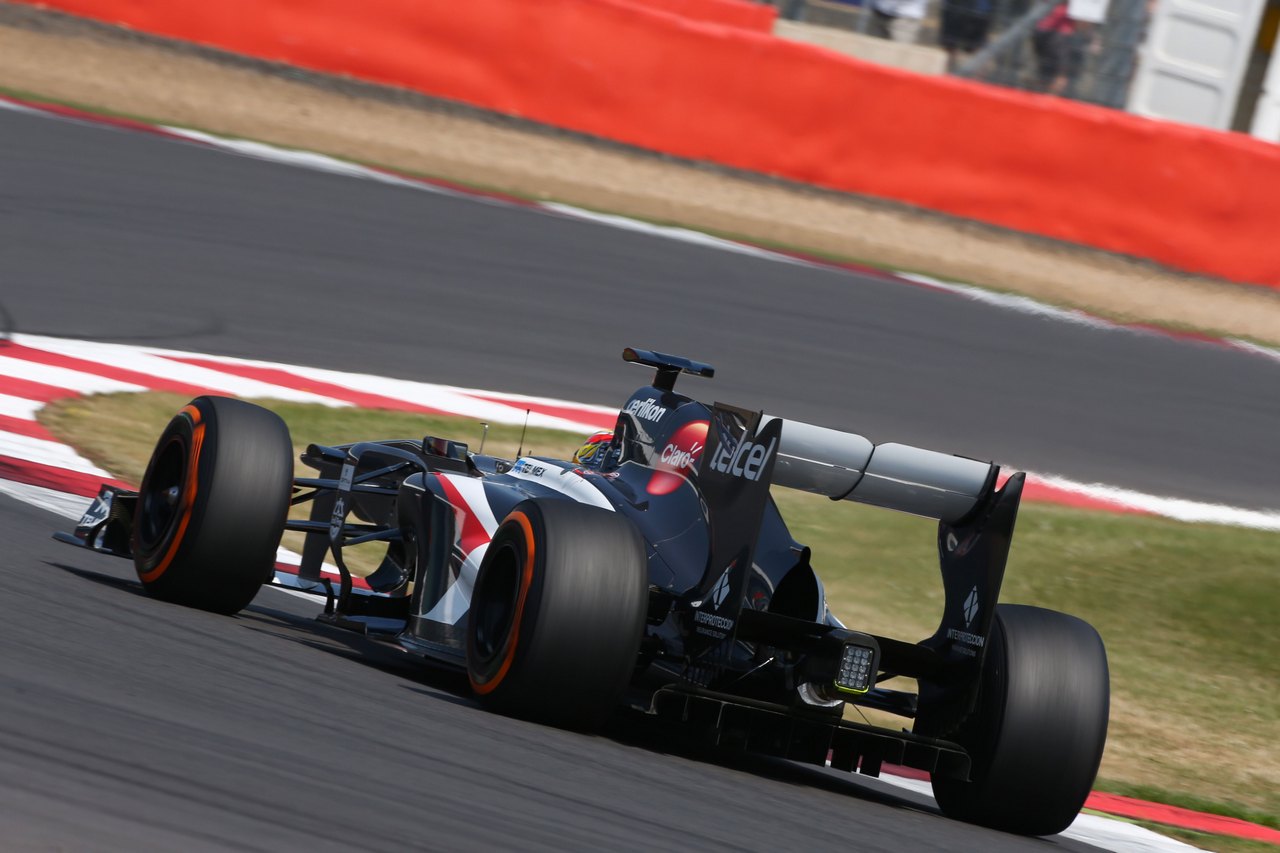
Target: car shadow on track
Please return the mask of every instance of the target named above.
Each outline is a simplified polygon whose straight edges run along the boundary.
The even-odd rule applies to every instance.
[[[620,745],[688,761],[717,766],[761,778],[808,789],[818,789],[891,807],[910,809],[936,815],[940,813],[929,797],[909,791],[887,790],[883,783],[815,766],[716,745],[680,725],[628,709],[619,709],[600,730],[584,737],[599,736]],[[428,699],[487,713],[472,696],[466,674],[373,638],[329,625],[315,619],[255,603],[242,615],[256,617],[250,629],[381,671],[407,682],[399,686]]]
[[[147,597],[142,585],[136,578],[120,577],[105,573],[81,568],[59,562],[49,561],[44,561],[44,565],[76,576],[87,581],[126,592],[139,597]]]
[[[308,614],[292,612],[263,603],[258,599],[230,620],[248,630],[348,660],[430,688],[422,691],[435,699],[470,707],[480,707],[470,698],[468,683],[464,674],[370,637],[324,623],[316,618],[323,606],[322,600],[317,600]],[[56,561],[44,561],[45,565],[92,583],[163,605],[148,594],[132,572],[127,576],[87,569]]]
[[[629,747],[691,761],[709,764],[788,784],[829,791],[887,805],[938,813],[925,797],[908,792],[890,793],[854,776],[839,775],[826,769],[712,744],[681,726],[632,710],[620,709],[596,735]],[[366,635],[339,628],[316,619],[323,605],[318,599],[310,615],[274,607],[257,599],[235,619],[245,629],[365,666],[411,683],[402,686],[428,698],[485,713],[471,694],[465,674]],[[45,564],[81,579],[142,598],[150,598],[135,577],[123,577],[55,562]]]
[[[391,643],[325,623],[317,618],[284,611],[255,603],[240,615],[249,630],[378,670],[392,676],[421,685],[427,689],[409,688],[438,700],[469,707],[480,707],[470,696],[466,675],[406,651]]]
[[[661,720],[633,710],[625,710],[614,715],[599,734],[620,744],[654,753],[707,764],[806,789],[817,789],[895,808],[907,808],[937,815],[941,813],[928,797],[908,791],[884,790],[881,783],[870,781],[872,777],[863,777],[732,747],[722,747],[708,741],[706,737],[667,720]]]

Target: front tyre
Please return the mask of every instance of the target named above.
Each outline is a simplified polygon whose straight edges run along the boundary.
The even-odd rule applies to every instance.
[[[586,729],[597,727],[617,704],[635,668],[647,607],[647,558],[642,538],[628,519],[610,511],[565,500],[521,502],[502,522],[488,547],[476,579],[468,618],[467,665],[471,684],[479,700],[490,709],[567,728]]]
[[[1054,835],[1069,826],[1081,810],[1095,780],[1105,744],[1109,710],[1109,676],[1105,650],[1097,632],[1083,620],[1062,613],[1028,606],[999,604],[986,653],[978,709],[954,739],[966,747],[973,761],[970,781],[935,776],[931,785],[942,812],[950,817],[1025,835]]]
[[[231,615],[246,607],[272,573],[290,502],[292,485],[292,446],[288,430],[279,416],[263,408],[233,398],[197,397],[171,420],[158,441],[140,487],[131,542],[138,576],[148,594],[171,603]]]

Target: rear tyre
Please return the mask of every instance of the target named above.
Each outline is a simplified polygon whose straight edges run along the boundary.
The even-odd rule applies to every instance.
[[[271,575],[290,502],[292,483],[292,447],[288,429],[278,415],[260,407],[230,398],[198,397],[172,419],[158,441],[140,487],[131,542],[138,576],[148,594],[171,603],[231,615],[244,608]]]
[[[598,727],[616,706],[635,668],[647,610],[647,559],[643,541],[631,522],[614,512],[565,500],[522,502],[507,516],[493,537],[477,575],[468,618],[467,661],[470,682],[481,703],[493,710],[567,728],[586,729]]]
[[[1095,779],[1105,743],[1109,710],[1109,673],[1102,639],[1088,623],[1066,614],[1029,606],[999,605],[989,640],[978,709],[954,738],[968,749],[973,762],[970,782],[934,776],[932,787],[942,813],[957,819],[1027,835],[1050,835],[1064,830],[1079,813]]]

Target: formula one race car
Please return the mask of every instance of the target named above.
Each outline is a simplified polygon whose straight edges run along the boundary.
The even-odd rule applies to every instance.
[[[465,670],[478,701],[492,709],[561,726],[590,729],[623,705],[685,723],[723,744],[876,776],[885,762],[926,770],[945,815],[1025,834],[1058,833],[1074,819],[1090,790],[1102,755],[1108,719],[1109,685],[1105,652],[1097,632],[1075,617],[1033,607],[997,604],[1023,483],[1019,472],[997,489],[997,466],[726,406],[702,404],[673,390],[680,373],[711,378],[711,366],[660,353],[627,349],[623,359],[657,369],[655,378],[623,404],[613,433],[595,437],[573,460],[495,458],[445,439],[367,441],[336,447],[310,445],[300,459],[319,476],[294,478],[289,432],[275,413],[238,400],[200,396],[175,416],[161,436],[137,494],[105,486],[68,541],[133,559],[145,590],[163,600],[231,615],[246,606],[273,576],[283,530],[308,534],[295,584],[324,594],[323,619]],[[946,609],[935,634],[917,642],[875,636],[844,625],[830,613],[807,547],[793,540],[769,493],[771,484],[936,518]],[[374,541],[387,543],[381,566],[357,585],[344,559],[344,548]],[[878,709],[914,721],[907,732],[844,720],[846,703]],[[879,686],[895,675],[917,680],[916,693]],[[309,520],[288,520],[290,505],[311,504]],[[325,556],[337,567],[338,589],[325,577]]]

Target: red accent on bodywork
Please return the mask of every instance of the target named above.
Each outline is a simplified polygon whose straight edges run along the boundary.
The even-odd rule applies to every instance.
[[[492,534],[486,530],[462,493],[450,480],[448,475],[438,475],[435,476],[450,503],[454,508],[458,523],[458,544],[463,560],[476,548],[489,542]]]
[[[696,468],[706,443],[709,421],[701,420],[685,424],[676,431],[662,449],[654,448],[657,458],[654,463],[656,470],[645,489],[652,495],[664,495],[676,491],[685,480],[688,472]]]

